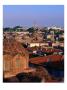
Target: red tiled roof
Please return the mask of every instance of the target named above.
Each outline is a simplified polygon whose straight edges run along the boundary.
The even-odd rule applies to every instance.
[[[49,48],[48,49],[44,48],[42,48],[43,53],[44,52],[49,52],[47,53],[52,52],[61,52],[62,50]],[[31,50],[31,51],[39,49],[36,47],[29,47],[31,48],[27,48],[27,50]]]
[[[45,62],[47,62],[48,58],[44,56],[45,57],[41,57],[31,58],[30,61],[32,63],[39,64]]]
[[[51,49],[53,48],[47,49],[44,48],[43,51],[48,52],[59,52],[63,50],[55,49]]]
[[[63,55],[49,55],[48,59],[49,57],[52,62],[53,62],[61,60],[62,56]]]
[[[62,55],[51,55],[47,56],[39,57],[32,58],[30,59],[30,63],[38,64],[46,62],[48,62],[49,59],[52,63],[53,62],[60,61],[62,57]]]
[[[64,54],[61,59],[62,60],[64,60]]]

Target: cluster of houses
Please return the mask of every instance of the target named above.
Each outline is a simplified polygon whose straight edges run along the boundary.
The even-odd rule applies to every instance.
[[[42,29],[37,30],[36,28],[35,32],[30,32],[26,30],[25,30],[21,32],[17,31],[18,32],[14,31],[16,32],[7,32],[9,31],[4,32],[4,38],[6,36],[8,38],[12,37],[16,39],[18,41],[22,43],[26,43],[24,44],[28,43],[30,47],[39,46],[46,46],[44,45],[49,46],[59,46],[64,47],[64,30],[63,30],[60,28],[52,27],[46,30],[44,29]],[[34,29],[33,28],[33,30],[34,30]]]
[[[26,30],[21,32],[19,31],[12,31],[14,32],[4,31],[3,34],[3,64],[4,78],[6,78],[14,76],[19,73],[25,72],[26,73],[35,71],[36,70],[29,67],[29,63],[38,64],[42,63],[43,62],[53,61],[60,60],[58,61],[64,60],[64,30],[61,30],[61,28],[51,27],[53,28],[50,28],[46,30],[42,29],[44,30],[41,29],[33,31],[35,32],[30,32]]]

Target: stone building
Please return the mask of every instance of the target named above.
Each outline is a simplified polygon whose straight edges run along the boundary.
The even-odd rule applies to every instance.
[[[28,70],[29,66],[28,65],[29,56],[28,53],[22,45],[14,39],[6,39],[6,37],[3,41],[3,69],[4,73],[2,74],[4,74],[4,78],[10,77],[16,75],[18,73],[25,72],[23,71]]]

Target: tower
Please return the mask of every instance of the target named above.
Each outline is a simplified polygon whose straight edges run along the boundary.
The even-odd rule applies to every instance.
[[[51,31],[51,39],[54,43],[54,31]]]

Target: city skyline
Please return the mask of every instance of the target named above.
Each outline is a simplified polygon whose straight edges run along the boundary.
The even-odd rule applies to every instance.
[[[30,27],[34,25],[41,27],[48,26],[56,25],[56,26],[60,27],[64,27],[64,5],[4,5],[3,8],[3,27],[13,27],[17,25],[19,25],[25,27]]]

